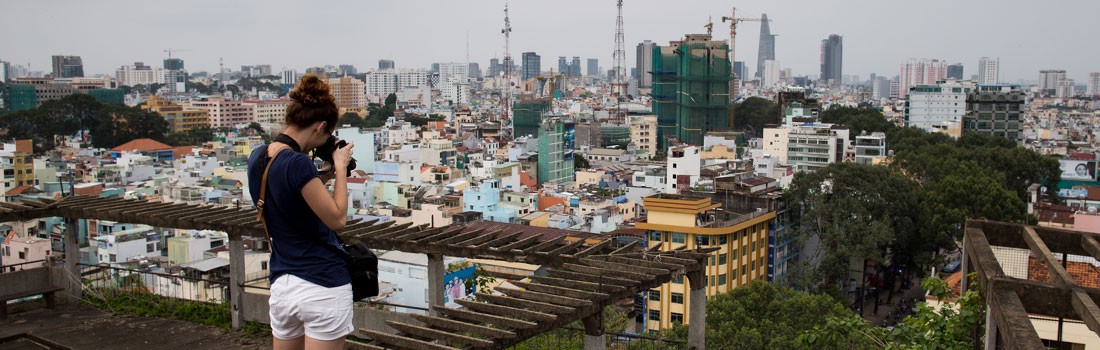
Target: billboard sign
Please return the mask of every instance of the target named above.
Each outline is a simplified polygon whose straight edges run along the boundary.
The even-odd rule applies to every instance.
[[[1090,160],[1074,160],[1065,159],[1060,160],[1061,178],[1064,180],[1096,181],[1096,161]]]

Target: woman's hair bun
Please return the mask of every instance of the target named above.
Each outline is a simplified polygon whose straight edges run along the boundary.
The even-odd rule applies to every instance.
[[[331,93],[331,89],[328,83],[316,75],[308,74],[301,77],[295,89],[288,94],[290,98],[304,105],[335,104],[335,98]]]

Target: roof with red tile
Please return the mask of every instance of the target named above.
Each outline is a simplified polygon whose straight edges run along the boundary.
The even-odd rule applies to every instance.
[[[1067,261],[1065,269],[1078,285],[1089,288],[1100,288],[1100,268],[1088,263],[1071,261]],[[1053,283],[1049,268],[1040,259],[1033,257],[1028,257],[1028,279],[1031,280]]]
[[[33,190],[33,186],[27,185],[22,185],[9,190],[4,194],[7,196],[13,196],[22,194],[26,192],[29,192],[32,188]]]
[[[544,196],[540,196],[538,200],[539,210],[544,210],[555,205],[560,204],[564,206],[569,207],[565,199],[561,198]]]
[[[147,138],[140,139],[136,139],[111,149],[112,152],[154,151],[161,150],[172,149],[173,147],[163,143]]]

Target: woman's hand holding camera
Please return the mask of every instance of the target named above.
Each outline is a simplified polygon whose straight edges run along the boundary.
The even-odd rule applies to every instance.
[[[333,163],[336,173],[345,173],[352,158],[352,150],[355,144],[348,142],[342,146],[338,144],[336,149],[333,153]],[[340,143],[344,143],[342,140]]]

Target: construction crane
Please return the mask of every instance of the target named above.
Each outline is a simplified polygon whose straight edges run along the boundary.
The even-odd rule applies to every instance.
[[[190,49],[173,49],[169,48],[162,51],[168,53],[168,58],[171,59],[172,57],[172,53],[174,52],[178,52],[193,51]]]
[[[729,58],[730,62],[731,78],[729,85],[729,96],[730,100],[729,119],[730,127],[733,128],[734,118],[734,110],[733,105],[736,101],[736,80],[738,76],[735,70],[735,48],[737,28],[737,23],[742,22],[770,22],[770,20],[758,18],[740,18],[736,16],[736,8],[732,6],[730,16],[722,16],[722,22],[730,22]],[[712,26],[709,22],[707,26],[709,35]]]
[[[729,9],[729,17],[722,16],[722,22],[729,22],[729,74],[730,78],[729,83],[729,101],[733,102],[737,100],[737,92],[735,88],[736,81],[738,77],[735,69],[734,71],[735,54],[737,43],[737,23],[742,22],[771,22],[771,20],[758,19],[752,18],[737,18],[737,8]],[[707,34],[711,33],[711,29],[712,23],[706,23]]]

